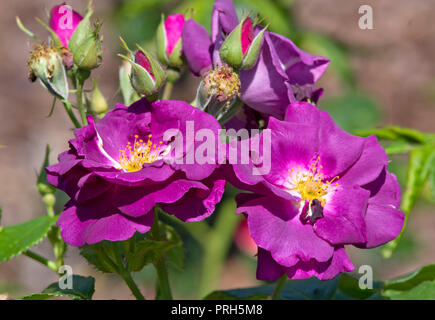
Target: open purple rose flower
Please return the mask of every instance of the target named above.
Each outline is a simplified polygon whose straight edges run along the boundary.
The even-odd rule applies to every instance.
[[[73,10],[69,10],[71,8],[64,3],[64,4],[53,7],[51,11],[49,26],[57,35],[64,46],[64,47],[68,47],[68,43],[77,27],[83,18],[80,14]]]
[[[221,198],[224,190],[225,182],[216,171],[217,163],[212,154],[206,156],[205,163],[188,162],[200,143],[187,137],[205,128],[212,130],[216,137],[220,126],[213,117],[181,101],[158,101],[150,103],[145,99],[141,99],[129,107],[119,104],[103,118],[96,123],[89,117],[89,125],[74,131],[76,138],[69,141],[70,149],[59,156],[59,163],[46,168],[49,183],[66,192],[71,198],[58,221],[63,239],[70,245],[77,246],[96,243],[104,240],[119,241],[128,239],[136,232],[145,233],[150,229],[154,216],[154,207],[158,204],[166,212],[186,222],[199,221],[210,215]]]
[[[316,103],[323,91],[314,87],[329,65],[329,59],[312,55],[300,49],[290,40],[280,35],[266,31],[264,35],[264,40],[257,63],[250,69],[240,71],[241,91],[241,99],[245,104],[261,113],[283,119],[286,108],[292,102],[309,100]],[[222,65],[219,51],[227,35],[236,28],[239,22],[235,8],[231,0],[217,0],[214,5],[211,28],[211,41],[208,37],[204,28],[198,24],[193,22],[185,26],[183,33],[183,48],[188,64],[195,75],[203,74],[202,70],[209,70],[215,65]],[[247,47],[255,36],[263,29],[259,26],[255,27],[253,35],[251,26],[247,22],[246,27],[242,29],[242,47]],[[195,36],[201,33],[201,37]]]
[[[284,122],[270,117],[269,123],[271,147],[269,172],[259,170],[258,159],[267,159],[261,151],[249,164],[234,164],[229,172],[227,179],[238,187],[253,192],[239,194],[237,198],[238,206],[237,213],[246,213],[251,236],[258,246],[258,257],[257,278],[261,280],[274,281],[285,273],[293,280],[315,276],[322,280],[332,279],[340,273],[353,270],[353,266],[343,246],[352,245],[361,248],[373,248],[392,240],[401,232],[404,216],[399,210],[400,198],[400,189],[395,176],[387,171],[388,159],[385,152],[374,136],[364,138],[351,135],[340,129],[327,113],[306,102],[297,102],[289,106]],[[265,143],[266,135],[262,133],[250,139],[258,139],[260,147]]]

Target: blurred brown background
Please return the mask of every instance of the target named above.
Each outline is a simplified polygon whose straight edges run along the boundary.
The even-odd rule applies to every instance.
[[[381,107],[380,124],[406,126],[424,131],[435,132],[435,22],[435,0],[379,0],[375,1],[337,0],[298,0],[292,6],[295,22],[299,28],[318,32],[332,37],[348,48],[350,68],[355,72],[355,80],[359,89],[374,98]],[[31,47],[31,40],[16,27],[15,16],[19,16],[24,24],[41,37],[48,37],[47,32],[34,20],[35,15],[48,21],[48,11],[60,1],[35,0],[31,1],[10,0],[0,2],[0,146],[0,205],[3,209],[2,225],[16,224],[43,214],[44,209],[35,185],[36,173],[42,163],[45,145],[49,144],[53,149],[51,161],[55,163],[57,154],[66,149],[68,139],[72,137],[71,125],[61,106],[57,105],[52,118],[47,118],[52,100],[51,96],[37,83],[32,84],[27,79],[26,63]],[[412,214],[402,247],[403,253],[386,261],[381,258],[379,252],[371,253],[361,250],[350,250],[356,269],[362,264],[375,265],[375,276],[379,278],[392,277],[435,261],[435,209],[428,202],[422,201]],[[104,47],[103,64],[96,72],[100,87],[112,106],[120,98],[114,95],[118,87],[118,67],[120,60],[116,55],[120,50],[117,25],[113,18],[115,8],[120,5],[120,1],[95,0],[95,16],[103,20]],[[57,279],[57,275],[25,257],[19,257],[0,265],[0,293],[8,292],[14,297],[40,291]],[[100,274],[87,265],[75,248],[70,248],[66,257],[66,263],[71,265],[77,274],[96,276],[96,298],[132,298],[127,287],[115,277]],[[220,288],[234,288],[257,284],[254,268],[246,266],[246,259],[236,255],[230,256],[220,282]],[[325,88],[324,99],[339,96],[344,86],[333,72],[327,71],[319,85]],[[374,13],[374,30],[361,30],[358,26],[358,7],[363,4],[372,5]],[[195,88],[187,79],[175,94],[176,98],[193,99]],[[51,251],[48,243],[43,242],[34,251],[50,257]],[[86,6],[86,1],[68,1],[76,10],[83,13]],[[152,299],[154,292],[153,285],[141,285],[145,295]]]

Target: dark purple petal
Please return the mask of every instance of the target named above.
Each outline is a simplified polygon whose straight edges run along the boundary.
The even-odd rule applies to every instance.
[[[161,204],[161,208],[166,212],[175,216],[179,219],[185,222],[191,222],[200,221],[208,217],[214,212],[216,204],[220,202],[225,189],[225,180],[216,180],[210,178],[202,182],[208,186],[208,190],[200,189],[190,189],[185,195],[185,196],[178,201],[170,204]]]
[[[232,0],[217,0],[214,4],[214,9],[212,13],[212,23],[211,27],[212,31],[212,41],[215,42],[218,36],[222,31],[228,34],[235,28],[236,28],[239,22],[235,8]]]
[[[272,257],[269,251],[263,249],[258,246],[258,253],[257,257],[258,261],[257,263],[256,278],[263,281],[275,281],[279,279],[285,273],[284,268],[275,261]]]
[[[212,43],[209,35],[206,29],[192,19],[185,22],[182,33],[182,50],[191,71],[194,75],[199,76],[204,74],[212,68],[212,62],[211,51]]]
[[[320,78],[326,70],[329,64],[329,59],[322,57],[312,55],[300,49],[290,40],[276,33],[269,32],[269,40],[275,50],[291,84],[303,85],[308,84],[314,85]]]
[[[265,31],[264,38],[265,40],[262,46],[261,53],[255,66],[248,70],[243,70],[240,72],[241,88],[241,99],[250,107],[260,112],[271,115],[279,119],[283,119],[285,111],[292,100],[293,94],[287,76],[281,66],[278,58],[270,42],[269,35]],[[258,33],[258,27],[255,32]]]

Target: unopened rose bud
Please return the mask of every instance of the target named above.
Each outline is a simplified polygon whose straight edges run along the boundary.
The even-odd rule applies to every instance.
[[[67,100],[68,94],[68,83],[65,68],[63,64],[62,57],[58,50],[43,44],[36,46],[32,52],[28,63],[29,69],[29,78],[33,81],[39,79],[45,88],[51,93],[62,99]]]
[[[93,89],[91,99],[91,110],[97,114],[99,116],[103,116],[108,110],[108,104],[105,98],[99,89],[96,81],[93,81]]]
[[[84,19],[80,14],[73,10],[71,6],[64,4],[53,7],[51,11],[50,18],[49,26],[56,34],[64,46],[64,47],[68,47],[68,44],[79,23]]]
[[[139,94],[133,88],[130,80],[131,76],[131,70],[132,68],[130,63],[126,60],[124,60],[121,65],[119,71],[119,80],[121,93],[123,97],[124,104],[128,106],[129,105],[138,100],[141,98]]]
[[[235,69],[251,69],[256,63],[259,55],[263,37],[266,28],[263,28],[254,38],[254,26],[251,18],[247,17],[241,21],[237,27],[227,36],[220,49],[220,55],[223,61]]]
[[[132,71],[131,82],[134,89],[139,93],[146,96],[151,96],[158,92],[163,85],[165,80],[165,74],[162,68],[156,60],[149,54],[145,50],[140,49],[135,52],[135,58],[134,62],[130,60],[132,64]]]
[[[180,68],[184,63],[182,55],[182,32],[185,21],[184,15],[180,14],[169,15],[166,19],[163,15],[162,19],[157,31],[157,38],[158,58],[163,64],[173,68]]]
[[[102,58],[101,55],[101,38],[99,34],[100,32],[101,24],[97,22],[94,29],[91,28],[90,18],[92,14],[92,10],[89,10],[86,15],[76,28],[67,47],[72,51],[74,63],[81,69],[89,71],[90,70],[98,67],[101,63]]]

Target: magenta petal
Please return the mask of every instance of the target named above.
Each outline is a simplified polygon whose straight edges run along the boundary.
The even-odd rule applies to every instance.
[[[155,78],[151,64],[149,60],[141,50],[138,50],[135,55],[135,63],[136,63],[144,68],[149,74],[154,80]]]
[[[237,213],[246,213],[248,216],[248,223],[251,236],[258,246],[270,251],[275,261],[284,266],[294,266],[299,260],[308,261],[313,258],[319,261],[326,261],[330,259],[333,253],[333,247],[327,242],[320,238],[315,234],[311,225],[303,225],[298,217],[299,210],[293,202],[273,196],[261,197],[246,203],[237,209]]]
[[[307,262],[300,262],[294,266],[289,268],[284,268],[285,272],[290,279],[306,279],[315,276],[319,279],[324,281],[333,279],[334,278],[341,273],[353,271],[354,267],[351,261],[347,255],[344,247],[339,247],[334,250],[333,257],[329,261],[325,262],[318,262],[314,260]]]
[[[400,188],[396,178],[392,173],[387,173],[384,177],[380,177],[375,183],[380,183],[384,182],[379,190],[374,196],[369,199],[369,203],[366,214],[364,218],[366,223],[367,235],[367,242],[358,246],[358,247],[371,248],[384,244],[394,239],[398,236],[402,229],[404,221],[404,214],[399,210],[400,202]]]
[[[388,164],[388,158],[382,146],[378,142],[376,136],[370,136],[365,139],[364,144],[364,148],[360,158],[358,160],[346,173],[340,180],[340,183],[345,184],[363,185],[375,180],[379,176],[381,172]]]
[[[325,111],[321,111],[311,104],[303,102],[297,102],[290,105],[286,112],[285,121],[292,122],[301,123],[318,127],[320,131],[319,150],[320,162],[323,167],[323,172],[326,178],[332,178],[345,172],[353,165],[354,165],[361,156],[364,148],[365,138],[354,136],[346,132],[337,126],[330,115]]]
[[[150,212],[136,219],[128,218],[120,214],[112,214],[96,219],[81,220],[77,214],[75,205],[68,208],[61,214],[57,223],[61,229],[61,234],[64,241],[73,246],[81,246],[85,244],[93,244],[103,240],[116,241],[121,241],[129,239],[136,231],[143,233],[147,232],[151,227],[154,216],[154,211]]]
[[[331,196],[331,199],[327,201],[324,210],[324,217],[316,221],[314,225],[314,230],[317,235],[327,241],[335,245],[363,243],[367,240],[365,223],[364,218],[364,213],[366,209],[370,193],[362,188],[356,186],[353,188],[338,187]]]
[[[51,12],[49,25],[51,29],[55,32],[64,46],[67,47],[68,43],[72,36],[75,30],[83,18],[76,11],[68,12],[67,8],[69,7],[64,5],[59,5],[52,8]]]
[[[169,15],[166,19],[164,23],[166,35],[166,42],[167,40],[166,48],[168,55],[171,55],[178,41],[181,39],[183,27],[185,22],[185,19],[183,14],[172,14],[174,15]]]
[[[250,46],[252,42],[254,37],[254,33],[252,19],[248,17],[249,18],[246,18],[242,25],[241,38],[242,51],[243,55],[246,53]]]

